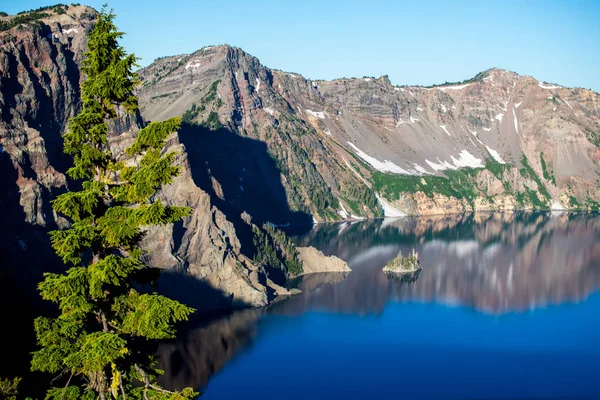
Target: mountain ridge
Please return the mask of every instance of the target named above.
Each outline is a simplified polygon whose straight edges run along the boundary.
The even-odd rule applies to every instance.
[[[559,86],[563,88],[572,90],[577,89],[590,91],[596,94],[600,93],[590,88],[586,88],[582,86],[565,86],[553,81],[539,80],[535,76],[527,74],[522,74],[507,68],[494,66],[482,70],[471,77],[458,81],[446,81],[442,83],[435,83],[427,85],[423,84],[395,84],[391,82],[388,74],[383,74],[378,77],[374,75],[365,75],[361,77],[353,76],[344,76],[330,79],[309,77],[299,72],[286,70],[273,67],[267,67],[273,71],[300,76],[308,81],[321,82],[330,82],[348,80],[372,79],[375,80],[387,80],[392,87],[399,88],[420,88],[427,89],[465,84],[484,78],[489,72],[496,71],[510,73],[523,78],[531,78],[545,85]],[[237,49],[254,58],[261,62],[259,57],[253,55],[242,47],[225,43],[220,44],[208,45],[203,46],[191,53],[182,53],[157,57],[147,65],[140,67],[137,71],[143,70],[158,61],[170,58],[177,58],[188,57],[209,48],[220,48],[218,47]]]
[[[497,68],[489,69],[459,84],[448,83],[432,87],[408,86],[393,86],[387,77],[338,79],[332,81],[307,79],[298,74],[271,69],[262,65],[258,59],[239,48],[225,45],[204,47],[188,55],[165,57],[139,71],[143,82],[140,92],[142,111],[148,119],[182,115],[192,104],[204,104],[193,116],[198,123],[212,115],[212,120],[227,125],[239,134],[259,137],[267,142],[270,152],[280,152],[280,146],[272,144],[267,132],[280,130],[278,124],[283,117],[304,123],[303,131],[330,151],[328,160],[310,153],[319,174],[324,178],[333,199],[325,209],[311,206],[308,201],[300,201],[317,220],[336,220],[335,215],[366,217],[379,215],[376,208],[389,208],[391,215],[536,208],[596,209],[598,200],[598,167],[599,97],[597,93],[584,89],[570,89]],[[358,199],[341,193],[349,186],[356,188],[365,185],[370,189],[362,197],[377,198],[379,205],[351,207],[355,213],[346,211]],[[380,174],[421,177],[426,183],[404,182],[413,189],[397,191],[389,186],[394,177]],[[210,85],[218,106],[205,104],[204,91]],[[490,170],[487,174],[457,174],[467,168]],[[450,183],[431,178],[458,175],[450,178]],[[277,138],[282,143],[299,139],[292,136],[287,139]],[[435,190],[422,190],[428,182]],[[284,157],[271,154],[282,164]],[[429,202],[424,208],[419,202]],[[435,199],[442,192],[444,198]]]

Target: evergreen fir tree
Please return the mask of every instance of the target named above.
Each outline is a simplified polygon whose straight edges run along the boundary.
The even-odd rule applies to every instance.
[[[174,323],[187,319],[192,309],[169,298],[140,289],[155,283],[159,272],[143,263],[140,245],[144,227],[174,222],[189,214],[188,208],[168,206],[153,198],[160,186],[170,183],[180,170],[172,165],[176,153],[164,151],[166,137],[179,128],[179,118],[150,123],[139,131],[134,143],[126,150],[127,162],[118,161],[108,148],[108,120],[117,118],[117,106],[130,113],[138,111],[138,101],[133,91],[138,79],[133,71],[136,59],[133,54],[128,55],[118,43],[123,34],[113,25],[114,14],[103,9],[90,35],[81,71],[87,76],[81,88],[83,106],[81,112],[71,119],[64,141],[64,152],[73,156],[74,166],[67,171],[72,178],[83,180],[82,190],[64,193],[52,202],[54,210],[70,219],[70,228],[51,232],[52,246],[64,262],[74,265],[64,274],[47,273],[38,287],[43,298],[58,304],[60,312],[57,318],[38,317],[34,324],[40,349],[33,353],[32,370],[62,375],[62,386],[48,390],[47,398],[64,399],[84,398],[95,399],[189,399],[196,395],[190,387],[178,393],[164,390],[155,383],[160,372],[152,355],[152,341],[171,338],[175,335]]]

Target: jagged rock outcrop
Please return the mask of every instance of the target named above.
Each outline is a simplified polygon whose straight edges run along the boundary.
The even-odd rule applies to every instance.
[[[276,160],[286,194],[293,208],[313,215],[317,220],[356,219],[363,216],[416,214],[425,215],[487,210],[542,209],[598,209],[600,198],[600,95],[589,90],[566,88],[500,69],[488,70],[465,82],[428,88],[393,86],[387,77],[312,81],[299,75],[265,68],[258,60],[239,49],[225,45],[206,47],[192,54],[161,58],[140,72],[144,83],[140,93],[143,114],[149,118],[162,118],[190,111],[190,121],[217,123],[243,137],[258,139],[266,143],[268,153]],[[224,196],[232,202],[246,203],[251,196],[245,186]],[[327,201],[321,202],[307,194],[320,192]]]
[[[309,247],[296,247],[299,254],[298,258],[303,264],[304,271],[302,275],[316,273],[345,272],[349,272],[351,271],[346,262],[335,256],[325,256],[322,252],[311,246]]]

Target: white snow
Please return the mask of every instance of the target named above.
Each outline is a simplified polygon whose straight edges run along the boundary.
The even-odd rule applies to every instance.
[[[341,208],[342,209],[337,211],[339,215],[343,218],[349,218],[347,217],[351,214],[349,213],[348,213],[343,204],[339,201]]]
[[[441,104],[440,105],[441,109],[443,113],[446,113],[447,109],[446,109],[445,105]]]
[[[394,207],[387,202],[377,194],[376,195],[376,196],[379,202],[383,209],[385,218],[386,217],[403,217],[407,215],[403,212]]]
[[[563,99],[564,101],[571,110],[574,111],[570,104],[569,105],[568,101]]]
[[[492,128],[490,127],[491,128],[487,128],[483,127],[482,129],[485,131],[489,131],[487,132],[491,131]]]
[[[333,136],[332,135],[330,131],[331,130],[325,130],[324,133],[329,136]]]
[[[468,84],[460,85],[443,87],[439,87],[437,88],[441,91],[450,90],[459,90],[467,87],[471,85],[470,83]]]
[[[271,108],[265,107],[264,109],[268,114],[273,115],[274,115],[274,110]]]
[[[505,161],[501,158],[500,153],[486,145],[485,146],[488,152],[494,159],[496,161],[501,164],[505,164]]]
[[[503,113],[501,113],[497,115],[496,114],[495,119],[496,119],[500,121],[501,122],[503,117]]]
[[[420,122],[419,121],[419,119],[415,118],[411,116],[410,119],[410,123]]]
[[[439,125],[442,130],[444,130],[445,133],[449,136],[451,136],[447,129],[446,129],[445,125]]]
[[[416,171],[420,172],[420,173],[425,175],[426,174],[432,174],[429,172],[423,167],[416,163],[413,163],[414,166]]]
[[[562,211],[567,209],[562,205],[562,204],[555,200],[554,200],[551,205],[551,210]]]
[[[365,184],[370,185],[359,173],[355,170],[354,169],[346,159],[342,156],[343,159],[346,165],[359,179],[365,183]]]
[[[483,168],[484,166],[481,159],[477,158],[470,153],[466,150],[462,150],[459,154],[459,159],[455,159],[452,155],[451,158],[453,162],[456,167],[464,167],[479,168]]]
[[[513,115],[515,129],[517,134],[519,134],[518,123],[516,115],[514,108],[512,111]]]
[[[195,60],[188,62],[185,67],[186,70],[190,68],[195,69],[199,68],[201,65],[201,64],[200,60]]]
[[[403,174],[412,175],[410,172],[400,167],[392,162],[388,160],[380,161],[375,158],[370,156],[358,148],[357,146],[350,142],[347,142],[354,150],[358,156],[368,163],[373,167],[379,171],[384,172],[389,172],[399,174]]]
[[[313,225],[315,225],[319,223],[313,215],[312,217],[313,221]]]
[[[297,106],[298,110],[299,110],[300,114],[304,114],[302,112],[302,108],[301,110],[300,106]]]
[[[522,101],[518,103],[515,103],[514,107],[516,108],[520,107],[520,105],[524,102]]]
[[[435,163],[430,161],[426,159],[425,162],[435,171],[443,171],[447,169],[451,169],[455,170],[458,168],[444,160],[443,163],[438,157],[437,159],[438,163]]]
[[[364,81],[368,82],[372,79],[369,78],[364,78]]]
[[[75,28],[71,28],[69,29],[68,29],[61,31],[65,34],[70,34],[71,32],[78,33],[78,30]]]
[[[307,109],[306,108],[306,112],[311,115],[315,117],[320,119],[324,119],[325,117],[325,112],[321,111],[322,112],[317,112]]]
[[[399,90],[405,91],[402,89],[398,88],[394,88],[394,91],[401,91]]]
[[[540,88],[545,89],[556,89],[561,88],[561,86],[553,85],[546,85],[541,82],[539,82],[538,85]]]
[[[402,119],[400,118],[398,122],[396,123],[396,127],[398,127],[404,123]]]
[[[260,88],[261,83],[259,79],[257,77],[256,80],[256,93],[258,93]]]
[[[179,62],[181,61],[181,58],[180,58],[176,61]]]
[[[417,97],[410,91],[408,91],[409,94],[415,98]]]
[[[424,110],[420,107],[417,107],[416,110],[418,111],[422,111]]]

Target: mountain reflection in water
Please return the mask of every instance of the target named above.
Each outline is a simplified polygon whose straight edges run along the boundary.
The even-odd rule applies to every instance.
[[[517,213],[513,214],[480,214],[406,218],[319,225],[306,234],[294,238],[298,245],[316,247],[327,255],[336,255],[349,263],[352,273],[328,273],[307,275],[296,282],[303,294],[276,303],[266,309],[238,311],[191,330],[174,342],[162,345],[159,352],[161,368],[166,371],[162,381],[167,387],[180,388],[187,386],[201,387],[232,358],[251,345],[257,334],[257,323],[267,315],[299,315],[309,311],[365,315],[381,313],[389,302],[425,302],[462,305],[487,314],[501,314],[524,311],[549,305],[583,300],[600,287],[600,216],[586,214],[547,213]],[[382,267],[400,251],[409,252],[414,248],[419,253],[423,269],[415,282],[403,282],[389,278],[381,272]]]

